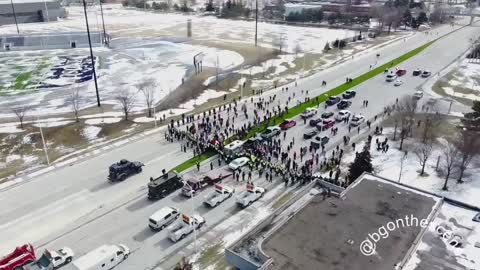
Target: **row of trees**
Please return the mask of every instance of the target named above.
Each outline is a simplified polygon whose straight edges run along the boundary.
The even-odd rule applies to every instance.
[[[194,0],[185,0],[179,5],[176,3],[172,4],[171,0],[170,0],[166,2],[153,2],[151,5],[142,0],[123,0],[122,3],[123,6],[130,6],[138,8],[147,9],[151,9],[165,11],[172,10],[183,12],[190,12],[194,10],[190,6],[195,5],[196,1]]]
[[[417,104],[416,100],[409,97],[405,97],[396,104],[393,116],[395,124],[393,140],[400,140],[399,150],[403,150],[403,146],[404,139],[415,134],[419,139],[418,145],[415,145],[413,152],[420,166],[419,175],[424,175],[427,162],[431,159],[433,153],[434,145],[440,142],[441,146],[441,151],[440,162],[445,178],[443,189],[448,191],[448,182],[452,174],[455,173],[457,177],[457,183],[463,183],[463,178],[473,159],[480,154],[480,102],[474,102],[471,113],[467,113],[462,120],[463,125],[458,130],[454,137],[447,140],[439,140],[439,128],[444,121],[444,117],[440,114],[434,113],[427,114],[423,120],[423,124],[415,119],[417,113]],[[356,155],[355,160],[349,165],[349,179],[354,180],[360,176],[363,172],[373,172],[373,167],[371,162],[370,145],[367,143],[362,151]],[[404,158],[409,154],[406,150]],[[399,164],[403,165],[403,160]]]

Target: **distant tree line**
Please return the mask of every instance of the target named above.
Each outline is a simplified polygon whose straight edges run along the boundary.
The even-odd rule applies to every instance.
[[[229,0],[225,2],[222,2],[222,6],[221,10],[220,17],[224,18],[245,17],[249,17],[251,13],[251,9],[245,6],[245,4],[240,0],[241,1],[233,0]]]

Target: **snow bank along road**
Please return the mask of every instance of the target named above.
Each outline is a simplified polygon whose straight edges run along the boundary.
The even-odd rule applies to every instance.
[[[191,203],[187,200],[181,199],[176,192],[164,200],[149,203],[146,198],[146,186],[149,176],[158,176],[163,168],[169,169],[189,158],[192,154],[180,152],[180,143],[166,143],[163,139],[163,134],[157,134],[132,143],[72,166],[50,172],[26,183],[1,191],[0,200],[0,243],[0,254],[5,254],[18,245],[31,241],[35,246],[44,245],[55,248],[65,245],[70,246],[79,256],[104,243],[125,243],[136,252],[119,268],[124,269],[140,269],[154,265],[164,257],[189,241],[188,239],[174,245],[165,238],[165,233],[151,234],[147,229],[147,218],[156,210],[165,205],[175,206],[186,212],[191,212]],[[393,103],[397,97],[414,92],[415,87],[422,83],[422,79],[411,77],[411,70],[418,67],[430,69],[434,74],[466,50],[469,44],[468,39],[479,32],[476,27],[466,27],[441,39],[417,56],[401,65],[410,72],[402,79],[405,83],[399,87],[395,87],[380,75],[355,88],[358,93],[350,111],[360,112],[368,118],[381,111],[386,104]],[[405,40],[364,55],[300,81],[296,90],[309,89],[310,96],[317,95],[327,89],[319,87],[322,80],[327,80],[329,88],[342,83],[346,77],[354,77],[366,72],[376,59],[375,54],[380,53],[379,64],[387,62],[420,45],[431,39],[436,38],[436,34],[428,36],[419,33]],[[144,172],[118,184],[109,184],[106,179],[108,166],[121,158],[141,161],[147,163]],[[232,213],[232,205],[226,204],[219,208],[208,211],[195,209],[206,217],[207,225],[220,220]],[[296,141],[302,141],[301,135],[308,127],[304,126],[302,121],[298,121],[296,129],[289,132],[289,136],[296,134]],[[288,95],[279,91],[271,91],[263,96],[276,94],[282,105],[294,88],[292,84]],[[340,123],[339,133],[335,139],[339,140],[348,130]],[[437,30],[440,35],[452,30],[451,26],[444,26]],[[363,99],[369,99],[369,108],[360,108]],[[304,98],[298,90],[297,97]],[[329,146],[335,146],[334,141],[330,141]],[[195,199],[202,199],[203,195]]]

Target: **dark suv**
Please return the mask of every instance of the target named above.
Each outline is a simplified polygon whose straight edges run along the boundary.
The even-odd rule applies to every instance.
[[[137,174],[141,172],[144,165],[143,163],[139,162],[131,162],[125,159],[123,159],[118,162],[113,164],[109,167],[109,172],[108,179],[111,181],[122,181],[134,174]]]
[[[327,105],[330,106],[337,104],[341,100],[340,97],[335,96],[331,96],[326,102]]]
[[[344,109],[348,108],[351,104],[351,101],[343,100],[341,101],[337,104],[337,108],[341,110]]]
[[[349,99],[355,97],[356,95],[356,91],[352,91],[354,90],[350,91],[346,91],[345,93],[343,93],[342,97],[345,99]]]

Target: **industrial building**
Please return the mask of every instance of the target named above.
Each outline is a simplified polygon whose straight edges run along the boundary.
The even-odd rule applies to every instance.
[[[17,23],[19,24],[26,23],[41,22],[56,21],[59,17],[62,18],[66,16],[66,11],[62,6],[60,0],[0,0],[0,25],[13,24]]]
[[[364,174],[345,190],[322,180],[317,181],[321,192],[310,190],[292,199],[292,203],[281,207],[238,240],[225,249],[225,258],[230,264],[242,270],[255,270],[259,269],[280,270],[332,270],[341,269],[362,270],[366,269],[373,270],[407,269],[411,270],[432,269],[457,270],[480,269],[480,260],[476,254],[480,254],[480,208],[427,192],[370,174]],[[292,207],[295,202],[306,197],[310,199],[298,207]]]

